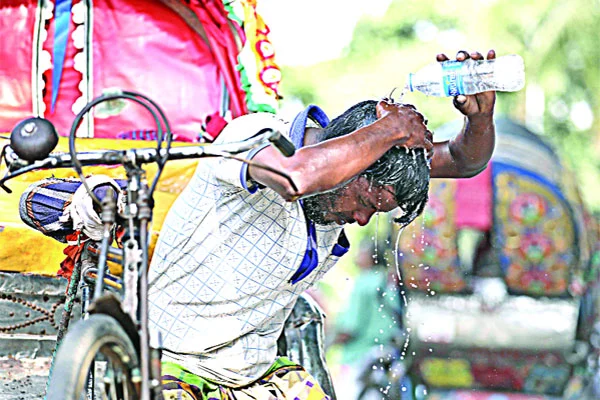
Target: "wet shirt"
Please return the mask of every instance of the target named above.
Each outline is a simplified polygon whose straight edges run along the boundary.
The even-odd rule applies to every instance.
[[[247,169],[239,160],[211,159],[200,162],[191,181],[172,206],[165,220],[153,257],[149,275],[150,329],[161,333],[163,341],[163,360],[175,362],[191,372],[226,385],[241,386],[257,379],[266,372],[276,358],[278,338],[298,296],[323,276],[337,261],[337,257],[331,254],[341,232],[341,226],[316,226],[317,267],[298,283],[292,284],[291,279],[301,264],[307,250],[307,222],[299,202],[287,202],[274,191],[268,188],[257,190],[256,185],[247,179]],[[258,113],[238,118],[231,122],[219,136],[217,142],[236,141],[251,137],[266,126],[288,133],[290,125],[272,114]]]

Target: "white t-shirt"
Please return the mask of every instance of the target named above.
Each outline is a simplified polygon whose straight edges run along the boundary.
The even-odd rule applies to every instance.
[[[341,232],[341,226],[316,226],[317,236],[318,265],[307,277],[292,285],[290,279],[299,267],[307,248],[307,223],[299,202],[287,202],[273,190],[266,188],[252,193],[244,188],[252,183],[246,181],[246,170],[241,162],[219,158],[201,160],[191,181],[172,206],[165,220],[153,257],[149,274],[150,329],[162,333],[164,347],[163,360],[176,362],[193,373],[229,386],[243,386],[261,377],[276,359],[277,343],[285,322],[299,296],[335,264],[337,257],[330,254]],[[240,117],[228,124],[218,138],[218,142],[236,141],[251,137],[263,128],[270,127],[288,133],[290,125],[272,114],[258,113]]]

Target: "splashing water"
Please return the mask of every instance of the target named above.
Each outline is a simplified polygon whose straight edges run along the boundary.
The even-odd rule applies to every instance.
[[[409,89],[409,87],[408,83],[404,85],[397,100],[394,102],[398,103],[402,103],[403,99],[405,95]],[[390,96],[391,98],[391,95]]]
[[[397,100],[395,100],[392,98],[393,90],[390,95],[390,99],[394,102],[400,104],[402,104],[405,94],[410,91],[410,88],[408,83],[403,86],[403,87]],[[423,149],[423,156],[427,165],[428,169],[431,169],[431,160],[429,157],[429,152],[425,149]],[[405,148],[407,152],[407,154],[409,150],[406,146]],[[413,156],[416,156],[416,154],[413,150]],[[427,122],[424,123],[427,124]]]
[[[400,258],[403,254],[399,252],[400,247],[399,246],[400,238],[406,226],[399,229],[395,245],[395,255],[394,259],[395,263],[396,271],[398,279],[398,285],[403,288],[404,284],[400,267]],[[400,359],[404,360],[408,346],[410,342],[410,328],[407,328],[406,331],[404,344],[403,345]],[[405,290],[400,290],[400,294],[404,303],[405,309],[408,307],[408,301]],[[410,317],[408,311],[405,314],[407,325]]]
[[[376,336],[373,340],[379,350],[380,356],[372,367],[373,371],[382,371],[388,378],[387,384],[381,382],[381,386],[378,388],[380,393],[387,396],[394,384],[394,379],[398,374],[394,361],[401,359],[399,353],[398,356],[394,350],[392,354],[391,348],[384,344],[381,338],[385,337],[385,329],[397,329],[399,323],[393,312],[390,316],[385,312],[387,307],[386,300],[392,300],[397,299],[395,291],[399,290],[395,287],[384,287],[377,287],[376,289],[379,294],[381,301],[379,304],[378,311],[380,318],[384,319],[390,323],[386,323],[384,328],[378,330],[379,337]],[[378,212],[375,216],[375,234],[370,237],[374,244],[374,253],[373,257],[377,263],[380,259],[379,252],[383,250],[379,248],[379,230],[381,214]],[[391,240],[388,238],[385,239],[386,248],[391,245]],[[376,208],[380,208],[381,202],[381,198],[377,198]],[[391,263],[386,260],[386,269],[391,267]]]
[[[371,237],[374,241],[374,254],[373,256],[376,263],[377,263],[379,259],[378,254],[378,240],[379,224],[380,215],[378,212],[375,217],[375,236]],[[380,207],[380,204],[381,200],[379,197],[377,207]]]
[[[425,247],[427,244],[425,241],[425,218],[422,218],[421,221],[421,236],[420,241],[421,247],[421,251],[422,253],[425,249]]]

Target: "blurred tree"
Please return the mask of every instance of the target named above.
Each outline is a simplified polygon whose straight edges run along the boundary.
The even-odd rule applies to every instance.
[[[492,47],[499,54],[520,53],[525,60],[527,87],[518,93],[498,93],[497,114],[507,115],[523,123],[536,132],[545,135],[559,150],[571,168],[575,170],[586,202],[593,210],[600,211],[600,84],[600,47],[597,42],[597,34],[600,23],[600,0],[573,0],[566,2],[559,0],[468,0],[460,2],[449,0],[397,0],[392,2],[385,16],[379,19],[365,18],[357,24],[352,41],[342,58],[306,67],[284,67],[283,96],[299,98],[303,103],[318,103],[333,116],[355,102],[367,98],[378,98],[388,95],[395,87],[394,98],[399,99],[407,74],[436,59],[435,55],[442,52],[452,58],[460,49],[486,51]],[[403,96],[403,101],[415,104],[429,119],[429,125],[434,129],[444,123],[460,117],[448,99],[430,98],[418,93]]]

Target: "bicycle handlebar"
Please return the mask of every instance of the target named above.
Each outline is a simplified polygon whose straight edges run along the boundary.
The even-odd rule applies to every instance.
[[[250,139],[241,142],[171,147],[172,131],[164,113],[157,104],[147,97],[138,93],[118,90],[114,93],[103,94],[85,105],[75,118],[69,136],[69,152],[50,154],[59,139],[56,131],[50,122],[41,118],[34,118],[23,121],[11,133],[11,145],[5,145],[0,153],[0,164],[3,159],[7,167],[7,173],[0,181],[0,188],[11,194],[5,182],[22,174],[39,169],[73,167],[94,202],[102,206],[102,219],[104,228],[99,256],[94,301],[98,300],[103,287],[106,262],[109,252],[110,226],[114,221],[115,204],[101,203],[87,185],[81,167],[95,165],[123,165],[127,170],[130,191],[126,202],[137,207],[128,207],[127,216],[131,238],[129,242],[133,247],[125,247],[126,251],[122,255],[124,271],[129,271],[135,276],[126,280],[125,289],[129,282],[136,281],[132,285],[133,291],[125,290],[124,305],[133,320],[139,319],[140,327],[139,343],[141,382],[141,399],[150,399],[158,385],[151,386],[151,359],[148,329],[148,303],[147,298],[149,254],[148,227],[152,217],[151,196],[165,164],[168,160],[190,159],[215,156],[238,159],[234,155],[271,143],[285,156],[292,156],[295,151],[293,144],[279,132],[268,128],[263,129]],[[75,150],[76,130],[86,114],[99,103],[116,99],[126,99],[137,103],[147,109],[154,119],[157,129],[157,147],[125,150],[104,150],[81,152]],[[144,184],[143,190],[139,190],[138,181],[142,172],[141,165],[155,162],[159,166],[151,186]],[[246,160],[240,160],[254,166],[263,168],[284,177],[297,192],[293,180],[284,173],[269,166]],[[135,237],[136,227],[141,241],[141,255]],[[164,131],[166,147],[162,146]],[[111,215],[105,216],[105,210],[110,210]]]
[[[241,153],[270,142],[285,156],[292,156],[295,151],[294,145],[284,136],[279,132],[269,128],[264,128],[253,137],[247,140],[239,142],[173,147],[168,149],[145,148],[122,150],[103,150],[84,152],[77,152],[77,159],[82,166],[101,165],[115,165],[131,163],[135,165],[156,162],[168,155],[168,160],[176,160],[218,156],[229,156]],[[21,159],[9,145],[4,152],[4,159],[9,171],[6,176],[0,179],[0,187],[9,193],[13,192],[4,184],[9,180],[28,172],[39,169],[50,168],[64,168],[73,166],[72,156],[68,153],[54,153],[41,160],[31,162]]]

